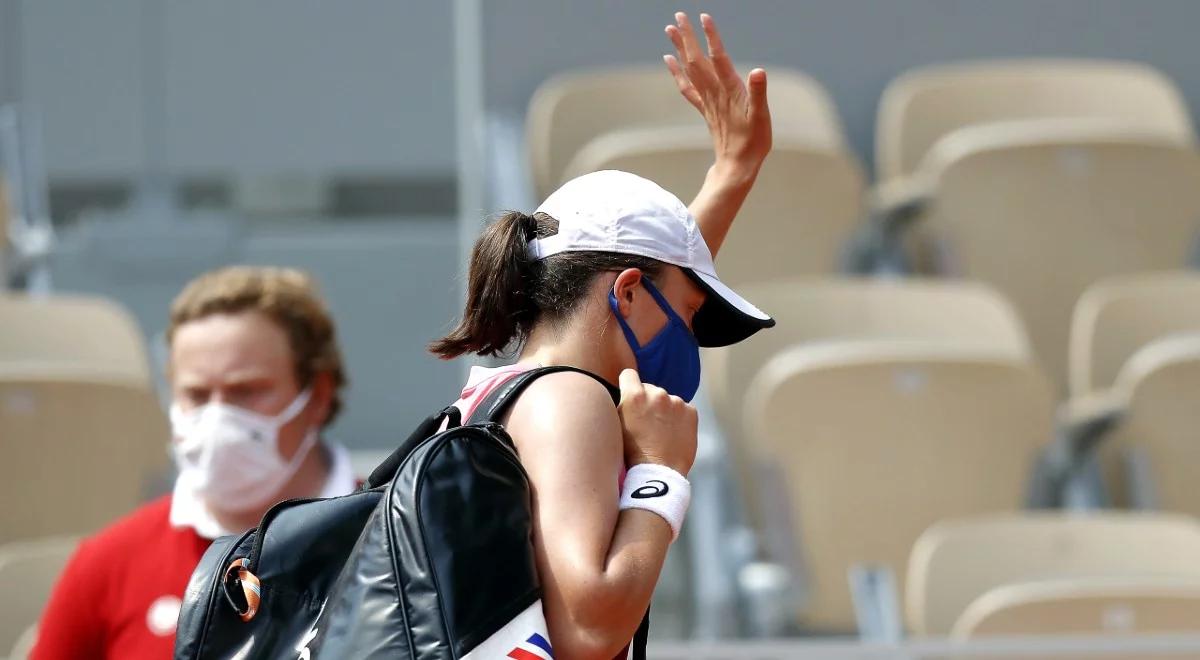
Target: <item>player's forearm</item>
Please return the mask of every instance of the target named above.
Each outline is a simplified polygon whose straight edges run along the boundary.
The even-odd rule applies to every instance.
[[[590,565],[575,564],[572,577],[573,585],[561,585],[561,598],[556,611],[547,611],[552,643],[560,658],[594,658],[611,659],[632,639],[649,605],[672,538],[671,527],[657,514],[638,509],[627,509],[620,513],[610,546],[603,557],[596,557]]]
[[[761,161],[752,159],[747,161],[730,158],[717,160],[709,169],[702,188],[689,206],[689,210],[695,219],[703,237],[711,252],[715,258],[723,243],[734,220],[750,191],[761,167]]]

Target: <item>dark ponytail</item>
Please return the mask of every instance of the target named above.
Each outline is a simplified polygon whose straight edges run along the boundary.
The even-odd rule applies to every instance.
[[[537,316],[537,309],[529,290],[529,271],[536,265],[528,253],[528,241],[535,237],[537,224],[533,217],[513,210],[504,214],[486,228],[474,246],[470,261],[466,304],[463,318],[457,327],[446,336],[432,343],[428,349],[445,360],[467,353],[494,355],[502,353],[513,341],[524,339]]]
[[[489,356],[502,355],[510,348],[520,347],[539,319],[560,320],[571,312],[586,293],[593,278],[601,272],[637,268],[653,279],[661,271],[662,263],[648,258],[607,252],[573,252],[561,253],[540,261],[530,257],[528,244],[531,240],[557,234],[558,221],[543,212],[532,216],[510,210],[503,214],[486,228],[474,246],[470,261],[466,304],[462,318],[457,327],[444,337],[431,343],[428,350],[444,360],[471,353]]]

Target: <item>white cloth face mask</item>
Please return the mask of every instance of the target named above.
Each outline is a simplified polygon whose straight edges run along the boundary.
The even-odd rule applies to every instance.
[[[171,406],[170,417],[174,437],[172,451],[179,473],[178,478],[191,490],[204,498],[213,509],[234,512],[249,511],[269,504],[293,475],[317,441],[317,429],[310,429],[289,461],[279,452],[279,430],[302,411],[311,398],[311,389],[304,389],[288,407],[275,416],[268,416],[219,402],[212,402],[185,413],[176,403]]]

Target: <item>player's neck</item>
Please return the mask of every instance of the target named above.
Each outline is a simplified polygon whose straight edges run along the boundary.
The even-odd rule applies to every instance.
[[[620,370],[613,353],[607,323],[593,319],[576,319],[571,328],[556,328],[546,324],[538,324],[530,334],[520,355],[520,361],[548,366],[557,365],[567,365],[591,372],[616,385]]]

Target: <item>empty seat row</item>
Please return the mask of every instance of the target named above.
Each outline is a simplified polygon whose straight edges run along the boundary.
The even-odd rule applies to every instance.
[[[904,606],[908,628],[916,635],[953,636],[1156,632],[1180,632],[1200,629],[1194,617],[1200,604],[1200,524],[1193,517],[1174,514],[1111,513],[1079,514],[1040,513],[983,516],[942,521],[926,530],[914,544],[909,561]]]
[[[1133,129],[1118,132],[1078,125],[1068,127],[991,125],[963,129],[939,142],[925,163],[929,183],[921,203],[908,209],[910,227],[901,238],[917,273],[985,281],[1003,292],[1016,306],[1028,327],[1035,353],[1064,392],[1067,348],[1072,305],[1091,284],[1112,276],[1186,267],[1200,229],[1200,152]]]
[[[883,566],[902,584],[906,580],[904,556],[926,528],[944,519],[984,513],[1016,511],[1024,506],[1032,467],[1052,437],[1053,401],[1048,383],[1030,363],[968,349],[953,350],[910,343],[859,342],[794,348],[771,359],[748,388],[744,413],[754,442],[741,450],[754,462],[748,498],[756,498],[757,520],[768,548],[789,547],[770,536],[787,534],[796,555],[773,558],[803,575],[806,596],[798,612],[805,625],[816,630],[854,630],[858,618],[849,577],[857,566]],[[1186,393],[1200,384],[1200,352],[1193,346],[1188,362],[1171,362],[1157,384],[1138,388],[1119,442],[1147,453],[1158,501],[1170,510],[1195,509],[1196,462],[1188,443],[1199,420]],[[1194,555],[1184,554],[1184,561],[1200,566]]]
[[[980,349],[1024,360],[1032,357],[1024,326],[1009,301],[988,286],[973,283],[918,279],[893,280],[860,278],[794,278],[748,284],[741,287],[747,297],[770,310],[777,321],[776,328],[729,347],[702,352],[705,389],[726,432],[738,437],[742,432],[741,401],[751,382],[769,358],[793,345],[851,341],[898,340]]]
[[[881,341],[797,347],[773,357],[749,386],[744,410],[754,442],[744,450],[755,463],[754,492],[764,537],[787,532],[803,559],[777,558],[794,567],[801,562],[808,598],[801,611],[806,625],[817,630],[853,631],[856,618],[847,576],[858,565],[885,566],[903,583],[905,558],[921,532],[940,520],[982,513],[1016,511],[1024,506],[1028,477],[1040,451],[1052,438],[1054,405],[1049,384],[1032,363],[995,352],[918,343]],[[761,489],[763,484],[780,484],[778,491]]]
[[[842,632],[856,629],[856,614],[847,575],[856,564],[884,565],[901,578],[910,547],[924,529],[944,518],[993,511],[1016,511],[1024,505],[1027,477],[1039,451],[1052,439],[1055,396],[1033,361],[1027,335],[1011,304],[987,285],[947,281],[803,278],[745,285],[744,292],[776,313],[777,328],[740,344],[703,354],[705,391],[725,435],[750,520],[769,559],[800,575],[805,597],[798,610],[799,621],[809,630]]]
[[[939,140],[959,129],[986,124],[1039,120],[1099,121],[1160,133],[1183,145],[1195,141],[1191,118],[1178,87],[1160,72],[1146,65],[1122,61],[1033,59],[985,61],[926,67],[909,71],[891,82],[882,94],[876,124],[876,180],[882,183],[913,177]],[[603,140],[620,131],[698,126],[694,111],[680,97],[662,67],[622,67],[561,74],[544,82],[531,99],[526,121],[528,159],[538,196],[543,197],[583,168],[570,165],[597,139]],[[806,74],[782,67],[771,67],[770,102],[777,136],[811,145],[845,149],[842,125],[835,106],[824,86]]]
[[[777,312],[778,328],[735,346],[705,352],[705,392],[724,434],[750,520],[770,558],[803,575],[807,599],[799,608],[804,624],[818,630],[853,630],[857,618],[846,574],[854,565],[875,564],[890,567],[903,582],[905,556],[921,533],[939,520],[987,512],[1016,511],[1026,505],[1036,464],[1056,436],[1056,391],[1033,358],[1024,329],[1011,304],[989,286],[948,281],[795,279],[749,285],[745,292]],[[1167,299],[1167,305],[1137,304],[1131,289],[1163,303],[1157,283],[1178,294],[1195,274],[1167,274],[1103,283],[1080,302],[1077,326],[1089,336],[1108,337],[1122,323],[1138,326],[1130,332],[1150,343],[1136,350],[1129,337],[1074,353],[1087,356],[1096,369],[1110,361],[1124,361],[1113,387],[1123,392],[1122,417],[1106,446],[1138,452],[1145,480],[1155,492],[1154,507],[1200,515],[1200,502],[1190,486],[1200,475],[1190,438],[1200,418],[1186,393],[1200,390],[1200,334],[1173,334],[1188,328],[1189,316],[1175,308],[1187,301]],[[1111,290],[1123,311],[1136,310],[1136,319],[1106,309],[1104,292]],[[1109,478],[1116,492],[1128,488],[1118,474]]]
[[[1194,559],[1200,551],[1200,526],[1194,518],[1179,515],[1113,513],[1086,515],[1043,513],[987,515],[941,521],[924,532],[910,550],[904,596],[904,615],[908,631],[915,636],[967,638],[994,635],[1009,636],[1196,632],[1200,600],[1200,564]],[[0,649],[13,649],[11,658],[26,658],[45,598],[78,541],[70,537],[0,545],[0,587],[23,597],[7,599],[0,609]]]
[[[877,181],[886,182],[914,176],[939,140],[959,129],[990,123],[1036,120],[1105,120],[1162,133],[1184,144],[1194,141],[1192,122],[1184,98],[1173,81],[1147,65],[1122,61],[1033,59],[939,65],[910,71],[890,83],[881,97],[875,132]]]

